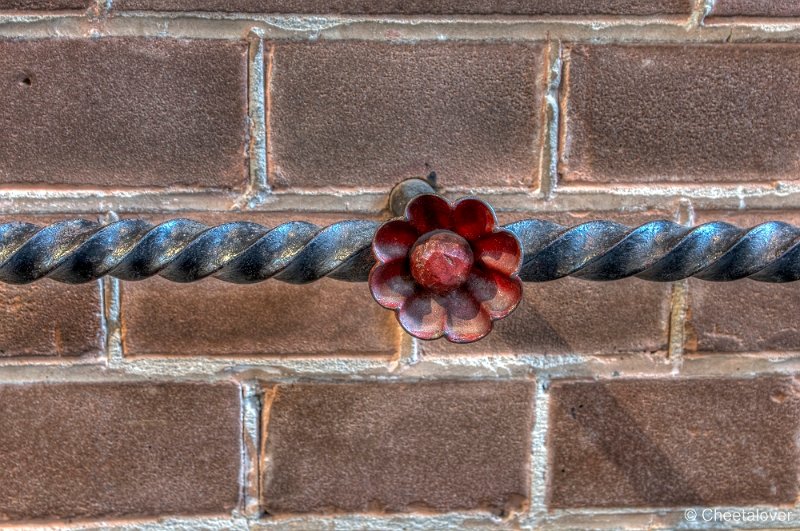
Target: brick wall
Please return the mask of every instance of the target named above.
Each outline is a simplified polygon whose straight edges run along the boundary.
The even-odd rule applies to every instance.
[[[301,288],[274,281],[249,287],[208,280],[184,286],[157,279],[132,284],[106,279],[77,287],[46,281],[23,287],[0,285],[0,523],[90,527],[206,529],[653,528],[732,526],[704,508],[792,510],[799,526],[800,340],[798,286],[687,281],[663,285],[636,280],[600,284],[568,279],[528,287],[521,307],[485,340],[470,346],[417,342],[402,334],[391,313],[372,303],[366,285],[326,280]],[[800,224],[800,18],[798,1],[457,0],[0,0],[0,219],[46,223],[65,218],[190,217],[210,223],[247,219],[269,225],[296,218],[323,224],[346,218],[386,219],[387,191],[398,180],[435,171],[446,195],[480,194],[494,204],[503,222],[538,216],[570,225],[598,217],[633,224],[666,217],[689,225],[719,218],[746,226],[774,218]],[[773,512],[746,527],[791,527]]]

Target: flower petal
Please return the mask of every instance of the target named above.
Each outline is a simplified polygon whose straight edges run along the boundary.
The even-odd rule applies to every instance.
[[[447,318],[444,335],[449,341],[457,343],[468,343],[476,341],[487,335],[492,330],[492,321],[490,315],[467,290],[462,289],[452,292],[442,299],[447,312]]]
[[[447,314],[445,309],[434,295],[428,292],[422,291],[408,298],[398,312],[397,317],[403,329],[413,336],[420,339],[436,339],[443,336]]]
[[[413,199],[408,205],[406,211],[406,217],[409,221],[417,230],[420,236],[428,232],[439,229],[451,229],[452,225],[452,210],[450,204],[444,199],[438,196],[430,194],[424,194]]]
[[[508,230],[501,230],[499,231],[482,237],[473,243],[473,249],[476,261],[481,263],[488,268],[506,275],[511,275],[517,272],[520,266],[522,258],[522,252],[520,243],[516,236]]]
[[[415,228],[408,222],[404,220],[394,220],[385,223],[378,229],[374,237],[372,245],[374,254],[377,260],[381,262],[386,263],[399,259],[406,258],[411,248],[419,236]]]
[[[369,286],[374,299],[382,306],[389,309],[399,309],[407,298],[413,295],[416,288],[405,261],[396,260],[389,263],[376,265],[369,274]]]
[[[516,277],[510,277],[492,270],[474,267],[467,284],[467,288],[475,298],[493,319],[500,319],[510,314],[518,305],[522,296],[522,285],[520,279]]]
[[[466,239],[470,241],[475,240],[493,231],[496,225],[496,218],[491,208],[484,202],[478,199],[470,198],[460,199],[455,205],[453,217],[454,230]]]

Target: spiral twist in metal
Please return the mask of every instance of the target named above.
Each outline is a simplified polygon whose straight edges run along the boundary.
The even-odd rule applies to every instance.
[[[366,281],[373,262],[369,245],[380,223],[369,221],[343,221],[323,228],[303,221],[288,222],[271,229],[255,223],[235,222],[211,227],[189,219],[177,219],[154,225],[142,220],[132,219],[105,224],[84,220],[70,220],[42,227],[27,223],[0,224],[0,282],[25,284],[45,277],[68,283],[82,283],[107,275],[126,280],[137,280],[156,275],[178,282],[190,282],[211,276],[227,282],[252,283],[272,278],[299,285],[326,277],[349,281]],[[593,221],[569,228],[544,220],[524,220],[505,226],[521,240],[524,256],[520,276],[523,281],[540,282],[570,276],[591,280],[615,280],[633,276],[652,281],[673,281],[689,277],[715,281],[727,281],[745,278],[768,282],[788,282],[800,279],[800,228],[774,220],[746,230],[724,222],[713,222],[691,228],[668,221],[653,221],[634,228],[609,221]]]
[[[130,219],[104,225],[86,220],[73,220],[56,223],[43,228],[27,223],[0,224],[0,281],[17,284],[28,283],[45,277],[68,283],[86,282],[107,275],[126,280],[140,280],[157,274],[174,282],[191,282],[210,276],[233,283],[255,283],[271,278],[298,284],[314,281],[326,276],[346,280],[366,278],[372,263],[370,244],[378,223],[369,221],[345,221],[322,228],[303,221],[285,223],[272,229],[251,222],[234,222],[212,227],[187,219],[175,219],[155,226],[142,220]]]
[[[674,281],[690,277],[713,281],[729,281],[745,278],[767,282],[788,282],[800,279],[800,228],[773,220],[746,230],[718,220],[694,227],[687,227],[668,221],[653,221],[634,228],[610,221],[592,221],[570,228],[539,220],[524,220],[507,226],[522,242],[524,257],[520,277],[525,281],[539,282],[570,276],[599,281],[616,280],[632,276],[653,281]]]

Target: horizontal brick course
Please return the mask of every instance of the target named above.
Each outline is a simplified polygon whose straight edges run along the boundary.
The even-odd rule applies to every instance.
[[[789,17],[800,16],[800,3],[795,0],[771,0],[767,1],[759,0],[716,0],[710,15],[731,16],[754,16],[777,17]]]
[[[233,385],[78,383],[56,384],[0,385],[0,515],[3,520],[98,518],[176,514],[203,514],[230,513],[238,502],[240,457],[239,387]]]
[[[278,387],[265,414],[265,459],[263,499],[265,510],[270,514],[322,512],[384,512],[480,510],[504,514],[524,507],[529,493],[528,465],[534,386],[527,382],[484,382],[456,383],[438,382],[405,384],[305,384]]]
[[[45,10],[49,11],[72,10],[81,10],[89,8],[94,3],[90,0],[0,0],[0,11],[33,10]]]
[[[188,10],[207,11],[254,12],[320,14],[443,14],[575,15],[637,15],[688,14],[691,8],[690,0],[667,0],[656,3],[645,0],[538,0],[534,2],[523,0],[503,0],[488,2],[481,0],[325,0],[233,0],[120,0],[113,2],[116,9],[156,10],[161,11],[181,11]]]
[[[691,279],[689,285],[687,333],[689,351],[708,352],[800,351],[800,324],[797,319],[800,309],[800,292],[794,284],[772,284],[749,280],[721,283]],[[726,221],[742,227],[751,227],[766,221],[775,220],[800,225],[800,211],[754,211],[737,213],[712,211],[697,213],[696,220],[698,224],[716,220]]]
[[[684,182],[692,184],[755,181],[793,180],[800,178],[800,156],[796,148],[800,133],[800,108],[795,103],[800,97],[800,46],[775,44],[765,45],[649,45],[576,45],[570,47],[562,91],[566,131],[561,154],[560,174],[564,183],[661,183]]]
[[[666,351],[667,347],[671,286],[664,283],[655,283],[637,279],[630,279],[614,282],[595,282],[572,278],[566,278],[542,283],[526,283],[521,303],[511,316],[495,323],[492,333],[477,343],[466,345],[456,345],[443,340],[421,343],[420,348],[428,354],[462,354],[466,353],[517,354],[607,354]],[[670,219],[675,216],[667,211],[653,211],[627,215],[611,212],[537,213],[534,217],[572,226],[595,219],[610,219],[633,226],[655,219]],[[504,213],[499,216],[503,224],[532,216],[512,213]]]
[[[784,377],[764,377],[750,380],[632,380],[601,382],[557,382],[552,385],[550,415],[550,481],[548,498],[550,508],[573,508],[580,507],[745,506],[794,503],[798,493],[798,452],[796,436],[800,409],[800,385],[796,379]]]
[[[421,43],[412,45],[354,41],[321,43],[282,43],[275,45],[271,71],[270,152],[271,181],[276,188],[389,186],[404,178],[424,176],[435,170],[444,186],[529,186],[537,183],[544,59],[541,45],[486,43]]]
[[[263,355],[393,355],[397,347],[400,330],[391,312],[387,312],[374,303],[365,283],[351,283],[328,279],[305,285],[294,285],[274,280],[254,285],[236,285],[211,278],[189,284],[177,284],[158,277],[143,281],[123,283],[121,291],[124,351],[127,355],[232,356]],[[211,224],[247,219],[270,227],[294,219],[302,219],[322,226],[347,217],[340,216],[287,213],[282,214],[230,213],[183,213],[181,217],[187,217]],[[149,217],[156,223],[170,216]]]
[[[0,183],[58,187],[167,187],[174,186],[223,189],[244,188],[247,176],[246,144],[247,124],[247,43],[206,40],[111,38],[97,39],[0,40],[0,129]]]

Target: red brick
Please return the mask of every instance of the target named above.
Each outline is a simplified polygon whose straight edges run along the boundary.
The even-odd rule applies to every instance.
[[[456,345],[443,340],[420,343],[423,351],[430,354],[533,354],[609,354],[663,351],[667,349],[671,288],[670,284],[649,282],[638,279],[628,279],[612,282],[595,282],[571,278],[564,278],[556,281],[524,284],[523,301],[509,317],[494,323],[494,329],[485,339],[470,345]],[[665,210],[626,215],[612,212],[572,213],[541,213],[534,217],[572,226],[594,219],[609,219],[635,226],[652,219],[671,219],[673,215]],[[531,216],[505,213],[500,220],[505,223]]]
[[[22,10],[45,10],[49,11],[72,10],[83,10],[89,8],[92,3],[88,0],[0,0],[0,11],[7,10],[11,11]]]
[[[278,386],[270,408],[265,413],[266,433],[263,502],[268,514],[326,512],[484,510],[502,514],[525,507],[529,493],[528,467],[534,386],[527,382],[448,382],[405,384],[310,384]]]
[[[320,187],[389,186],[404,178],[426,175],[434,169],[445,186],[530,186],[537,180],[543,81],[543,50],[540,45],[506,44],[429,43],[412,45],[357,41],[313,43],[282,43],[275,46],[271,86],[271,181],[275,187],[315,188]]]
[[[275,280],[253,285],[235,285],[211,278],[191,284],[175,284],[159,277],[142,281],[124,283],[121,290],[124,349],[127,355],[175,355],[188,356],[211,355],[229,356],[254,355],[393,355],[396,349],[400,331],[392,313],[382,309],[373,301],[365,283],[351,283],[328,279],[304,285],[293,285]],[[263,214],[212,214],[188,213],[183,216],[214,224],[244,219],[271,226],[293,219],[303,219],[323,226],[343,218],[329,215]],[[169,216],[158,216],[156,222]]]
[[[795,103],[800,97],[800,46],[776,44],[772,45],[608,46],[578,45],[571,47],[566,69],[564,95],[566,133],[560,171],[564,183],[647,183],[670,182],[703,183],[788,180],[800,178],[800,155],[796,148],[800,132],[800,109]]]
[[[800,351],[800,327],[796,318],[800,310],[800,292],[795,284],[773,284],[747,280],[721,283],[691,279],[689,286],[688,351],[706,352]],[[698,212],[697,224],[717,220],[726,221],[742,227],[750,227],[769,220],[785,221],[796,225],[800,224],[800,211],[753,211],[744,213],[716,212]]]
[[[754,16],[777,17],[787,17],[800,16],[800,4],[795,0],[771,0],[767,2],[759,0],[717,0],[711,12],[711,15],[729,16]]]
[[[229,513],[238,504],[241,435],[238,386],[153,383],[68,383],[0,386],[0,517],[5,520],[61,519],[180,514],[204,514]]]
[[[111,38],[94,40],[64,39],[0,41],[0,128],[0,184],[13,184],[79,187],[197,187],[221,189],[242,188],[246,181],[247,74],[246,43],[203,40]]]
[[[114,2],[114,8],[121,9],[172,11],[192,10],[197,11],[254,12],[322,14],[479,14],[538,15],[636,15],[689,14],[691,7],[690,0],[667,0],[656,3],[645,0],[604,0],[598,1],[576,0],[540,0],[533,2],[522,0],[504,0],[489,2],[478,0],[405,0],[401,2],[394,0],[263,0],[256,1],[240,0],[229,1],[222,0],[119,0]]]
[[[97,282],[81,285],[67,285],[48,280],[22,286],[0,284],[0,357],[35,356],[92,356],[100,354],[103,348],[103,336],[101,322],[101,306]]]
[[[800,381],[782,377],[763,377],[749,380],[630,380],[603,382],[557,382],[551,388],[550,433],[549,504],[551,508],[600,507],[652,507],[698,505],[703,507],[794,503],[798,493],[798,452],[796,436],[800,409]]]
[[[48,280],[43,280],[31,284],[19,285],[0,283],[0,357],[39,356],[95,356],[103,352],[104,337],[101,318],[102,312],[99,285],[96,281],[80,285],[70,285]],[[63,220],[66,216],[22,216],[0,215],[0,223],[23,221],[43,226],[56,221]],[[93,215],[71,215],[70,218],[82,217],[95,220]]]

